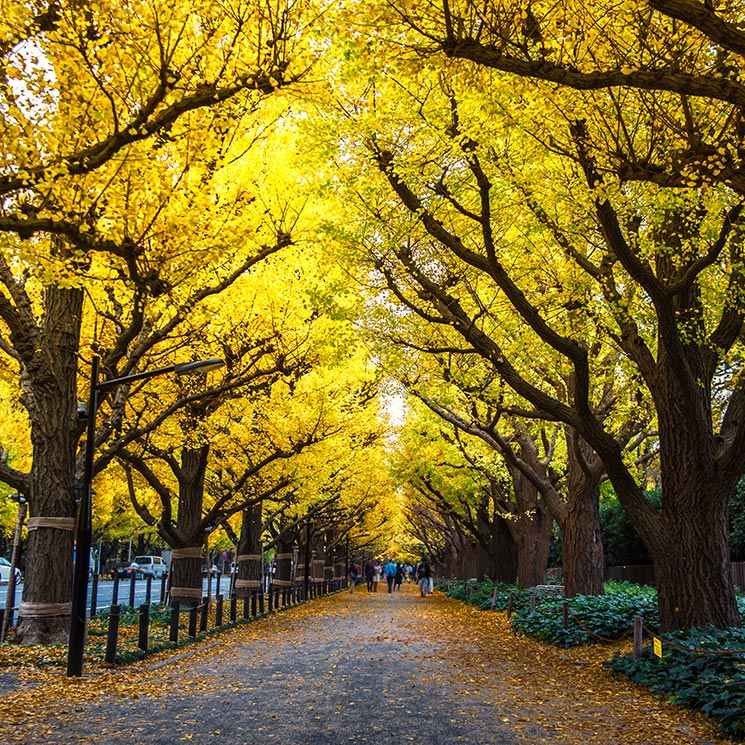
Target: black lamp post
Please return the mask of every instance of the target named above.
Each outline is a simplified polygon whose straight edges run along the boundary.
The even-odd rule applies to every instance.
[[[172,365],[123,377],[102,381],[98,380],[100,360],[99,356],[93,356],[92,363],[90,388],[87,412],[87,429],[81,499],[76,536],[76,546],[68,652],[67,677],[78,677],[82,675],[86,619],[86,605],[92,529],[91,492],[94,458],[96,419],[99,391],[122,384],[147,379],[171,372],[181,375],[193,372],[208,372],[224,365],[223,359],[215,358],[195,362]]]

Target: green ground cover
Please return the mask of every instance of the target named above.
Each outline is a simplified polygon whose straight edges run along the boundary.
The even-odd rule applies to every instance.
[[[451,596],[483,610],[496,609],[511,612],[511,625],[516,634],[534,638],[562,647],[568,647],[621,640],[630,637],[634,616],[642,616],[646,638],[641,659],[635,660],[632,652],[617,653],[606,663],[610,671],[624,675],[677,704],[696,708],[712,717],[726,734],[741,739],[745,738],[745,629],[695,629],[667,634],[657,634],[658,623],[656,590],[652,587],[636,585],[626,582],[608,582],[604,597],[579,596],[568,600],[567,624],[564,623],[563,596],[550,594],[538,597],[531,603],[532,590],[519,591],[514,587],[485,581],[456,583],[441,587]],[[662,657],[655,653],[650,633],[662,642]],[[745,594],[739,592],[738,601],[741,616],[745,617]]]

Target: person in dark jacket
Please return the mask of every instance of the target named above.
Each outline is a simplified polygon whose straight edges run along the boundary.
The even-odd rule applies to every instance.
[[[398,562],[396,565],[396,571],[394,579],[394,591],[400,591],[403,580],[404,574],[404,569],[402,563]]]
[[[424,598],[430,591],[430,579],[432,571],[431,566],[426,557],[423,557],[417,567],[417,578],[420,590],[421,597]]]
[[[375,567],[372,558],[366,562],[364,571],[367,588],[368,592],[372,592],[374,583],[375,573]]]

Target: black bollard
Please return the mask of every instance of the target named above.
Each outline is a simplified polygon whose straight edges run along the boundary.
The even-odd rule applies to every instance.
[[[149,604],[145,603],[139,607],[139,623],[138,644],[138,648],[146,652],[148,647],[149,617]]]
[[[129,592],[129,607],[135,608],[135,593],[136,573],[132,572],[131,576]]]
[[[201,610],[200,627],[200,631],[204,633],[207,629],[208,624],[209,602],[209,597],[203,597],[202,600]]]
[[[215,626],[220,628],[223,624],[223,601],[224,599],[222,594],[218,594],[216,598],[216,603]]]
[[[152,582],[153,578],[149,575],[146,580],[146,593],[145,602],[149,605],[151,601],[152,587]]]
[[[169,631],[169,641],[174,642],[178,642],[180,609],[180,603],[175,600],[171,608]]]
[[[230,619],[231,623],[236,623],[237,619],[237,598],[234,594],[230,599]]]
[[[119,576],[115,574],[114,577],[114,582],[112,592],[112,606],[118,604],[119,586],[119,580],[120,582]]]
[[[197,634],[197,606],[192,606],[189,610],[189,628],[188,633],[190,637],[194,638]]]
[[[118,634],[121,606],[117,604],[113,604],[110,608],[109,613],[109,621],[107,635],[107,640],[105,656],[105,660],[107,664],[114,664],[116,657],[118,638]]]
[[[94,574],[92,578],[91,585],[91,598],[89,618],[93,619],[96,614],[97,606],[98,578],[99,579],[97,574]]]
[[[642,616],[636,615],[633,620],[633,655],[635,662],[641,658],[643,651],[643,621]]]

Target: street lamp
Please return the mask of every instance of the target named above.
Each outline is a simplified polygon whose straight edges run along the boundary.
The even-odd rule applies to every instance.
[[[85,629],[86,606],[92,527],[91,500],[91,487],[93,472],[96,420],[99,392],[118,385],[146,379],[173,372],[179,375],[195,372],[209,372],[225,365],[223,360],[218,358],[172,365],[123,377],[102,381],[98,380],[100,360],[99,356],[93,356],[92,363],[90,389],[87,410],[87,428],[83,477],[81,485],[82,489],[78,523],[76,533],[76,546],[68,652],[67,677],[78,677],[82,676]]]

